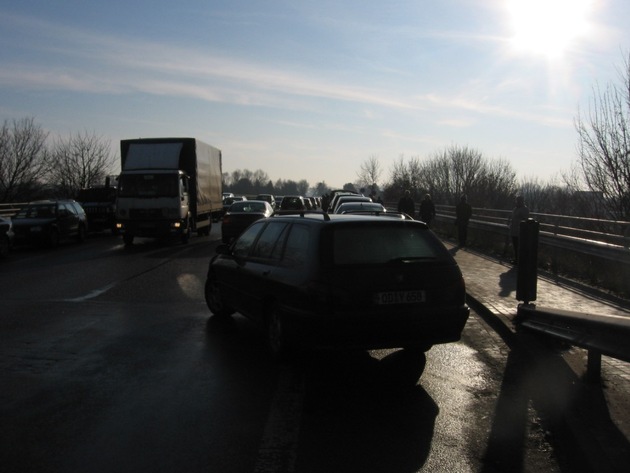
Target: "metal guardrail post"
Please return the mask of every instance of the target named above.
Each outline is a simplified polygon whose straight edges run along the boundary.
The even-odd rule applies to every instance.
[[[531,218],[521,222],[519,228],[519,238],[517,284],[516,299],[523,302],[528,303],[536,300],[537,294],[537,282],[538,248],[539,223]]]
[[[601,379],[601,365],[602,361],[601,358],[602,356],[600,351],[593,349],[588,349],[587,366],[587,370],[586,377],[589,382],[594,383],[600,383]]]

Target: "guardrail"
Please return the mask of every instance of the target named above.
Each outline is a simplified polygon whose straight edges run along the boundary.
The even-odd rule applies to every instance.
[[[26,205],[26,203],[0,203],[0,217],[11,217],[15,215],[22,207]]]
[[[572,345],[588,350],[587,367],[587,379],[592,382],[599,382],[601,378],[601,356],[604,355],[624,361],[630,362],[630,318],[610,315],[598,315],[555,309],[541,308],[531,304],[519,304],[515,321],[518,325],[533,331],[559,339]]]

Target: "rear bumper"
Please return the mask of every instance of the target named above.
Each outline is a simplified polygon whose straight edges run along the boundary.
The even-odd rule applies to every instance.
[[[344,314],[326,315],[289,311],[284,312],[284,320],[289,337],[298,345],[320,347],[378,349],[412,346],[427,346],[458,341],[469,316],[469,307],[465,305],[456,307],[428,309],[420,311],[402,313],[394,311],[385,315],[381,314]]]
[[[120,220],[116,223],[122,224],[122,228],[118,228],[123,233],[135,236],[155,238],[181,235],[186,229],[185,225],[179,220],[164,220],[138,221]]]

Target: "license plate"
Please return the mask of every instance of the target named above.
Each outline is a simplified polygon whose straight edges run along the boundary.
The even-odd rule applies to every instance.
[[[374,303],[378,305],[401,304],[408,304],[421,303],[426,301],[426,293],[422,290],[415,290],[411,291],[397,291],[379,292],[374,295]]]

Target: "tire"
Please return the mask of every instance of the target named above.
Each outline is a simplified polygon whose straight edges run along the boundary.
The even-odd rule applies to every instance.
[[[204,292],[206,304],[213,315],[219,318],[226,318],[233,314],[234,310],[227,306],[224,302],[218,285],[215,279],[211,277],[208,277],[205,284]]]
[[[132,234],[124,233],[123,236],[123,241],[125,246],[129,246],[133,245],[134,237],[134,235]]]
[[[285,360],[291,352],[291,348],[288,340],[286,323],[283,316],[276,305],[273,305],[270,310],[267,317],[266,324],[267,344],[273,359],[279,361]]]
[[[186,227],[184,231],[181,236],[181,242],[186,245],[189,241],[191,236],[192,231],[191,222],[189,218],[187,221]]]
[[[86,238],[86,230],[84,226],[83,225],[79,225],[77,232],[77,236],[76,238],[78,243],[82,243]]]

